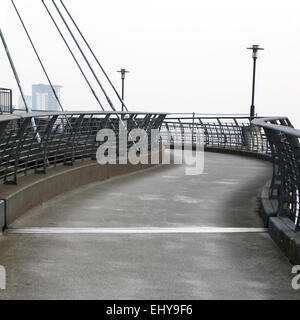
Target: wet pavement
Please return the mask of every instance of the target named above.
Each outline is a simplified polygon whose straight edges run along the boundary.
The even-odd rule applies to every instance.
[[[264,229],[258,213],[257,197],[266,181],[271,178],[272,171],[271,164],[263,161],[234,155],[206,153],[204,174],[197,176],[186,176],[184,166],[164,166],[86,186],[60,196],[29,211],[10,226],[10,231],[19,233],[6,233],[0,239],[0,265],[5,266],[7,274],[7,290],[0,291],[0,299],[300,299],[300,292],[291,289],[292,266]]]

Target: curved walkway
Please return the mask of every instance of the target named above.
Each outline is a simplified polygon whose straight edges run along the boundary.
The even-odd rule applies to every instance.
[[[257,197],[261,188],[271,176],[271,165],[264,161],[225,154],[205,153],[205,174],[198,176],[184,176],[184,166],[165,166],[86,186],[58,197],[32,210],[15,222],[0,240],[0,263],[7,269],[7,290],[0,292],[0,299],[172,299],[300,299],[300,292],[291,289],[292,276],[290,264],[265,231],[257,211],[258,207]]]

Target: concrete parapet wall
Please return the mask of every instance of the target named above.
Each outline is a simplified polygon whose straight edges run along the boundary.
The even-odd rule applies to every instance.
[[[260,215],[264,223],[264,227],[268,227],[270,217],[274,217],[277,215],[278,201],[274,199],[275,200],[270,200],[269,198],[270,182],[270,180],[263,188],[261,192],[261,196],[260,198],[261,202],[261,206]]]
[[[33,174],[20,178],[18,185],[14,186],[10,185],[0,185],[0,191],[1,197],[6,203],[6,209],[4,215],[4,201],[3,204],[3,212],[1,220],[2,207],[0,202],[0,228],[2,223],[5,228],[16,219],[30,209],[60,194],[90,183],[105,180],[114,177],[153,167],[155,165],[147,164],[140,164],[136,165],[128,164],[118,164],[114,165],[108,164],[104,165],[100,165],[95,161],[83,161],[70,167],[60,165],[55,168],[51,168],[47,170],[47,174]]]
[[[277,217],[277,200],[270,200],[268,195],[270,183],[269,181],[264,187],[261,194],[261,215],[265,225],[268,229],[270,235],[273,240],[277,245],[294,265],[300,265],[300,233],[295,231],[295,226],[290,219],[282,217]]]
[[[245,149],[239,148],[241,147],[235,147],[237,148],[230,146],[218,147],[209,145],[205,145],[204,147],[204,151],[206,152],[223,153],[236,155],[245,156],[266,161],[272,162],[272,156],[268,154],[258,152],[254,152],[250,151],[245,147]],[[194,150],[196,149],[195,145],[185,143],[184,146],[185,147],[181,146],[183,150],[184,149],[192,148]],[[171,149],[177,149],[176,145],[172,144],[170,146]]]
[[[291,229],[295,226],[288,226],[292,224],[290,220],[286,218],[276,217],[271,217],[269,221],[269,233],[273,240],[289,259],[292,264],[296,265],[300,265],[300,234]]]
[[[0,234],[1,234],[5,225],[5,202],[2,200],[0,200]]]
[[[262,153],[253,152],[245,150],[243,150],[239,148],[227,147],[221,147],[205,146],[205,151],[208,152],[224,153],[233,154],[244,156],[248,156],[249,157],[263,160],[272,162],[272,157],[273,156]]]

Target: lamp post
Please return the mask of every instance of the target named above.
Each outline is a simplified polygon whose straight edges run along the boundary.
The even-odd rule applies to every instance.
[[[252,120],[255,116],[255,108],[254,104],[255,92],[255,87],[256,69],[256,61],[258,57],[258,51],[260,50],[264,50],[263,48],[259,48],[259,45],[254,45],[251,47],[246,49],[252,50],[253,52],[252,56],[253,58],[253,77],[252,94],[252,102],[250,112],[250,117]]]
[[[116,71],[121,73],[122,85],[122,111],[124,111],[124,102],[123,104],[124,98],[124,87],[125,77],[126,73],[128,73],[130,72],[125,69],[121,69],[120,71]]]

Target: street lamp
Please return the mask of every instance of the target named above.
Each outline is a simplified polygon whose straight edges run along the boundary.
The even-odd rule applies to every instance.
[[[122,85],[122,111],[124,111],[124,87],[125,77],[126,73],[128,73],[130,72],[125,69],[121,69],[120,71],[116,71],[121,73]]]
[[[258,51],[260,50],[264,50],[263,48],[259,48],[259,45],[254,45],[251,47],[246,49],[252,50],[253,52],[252,56],[253,58],[253,78],[252,95],[252,102],[250,112],[250,116],[252,120],[255,116],[255,108],[254,104],[255,90],[255,86],[256,68],[256,62],[258,55]]]

